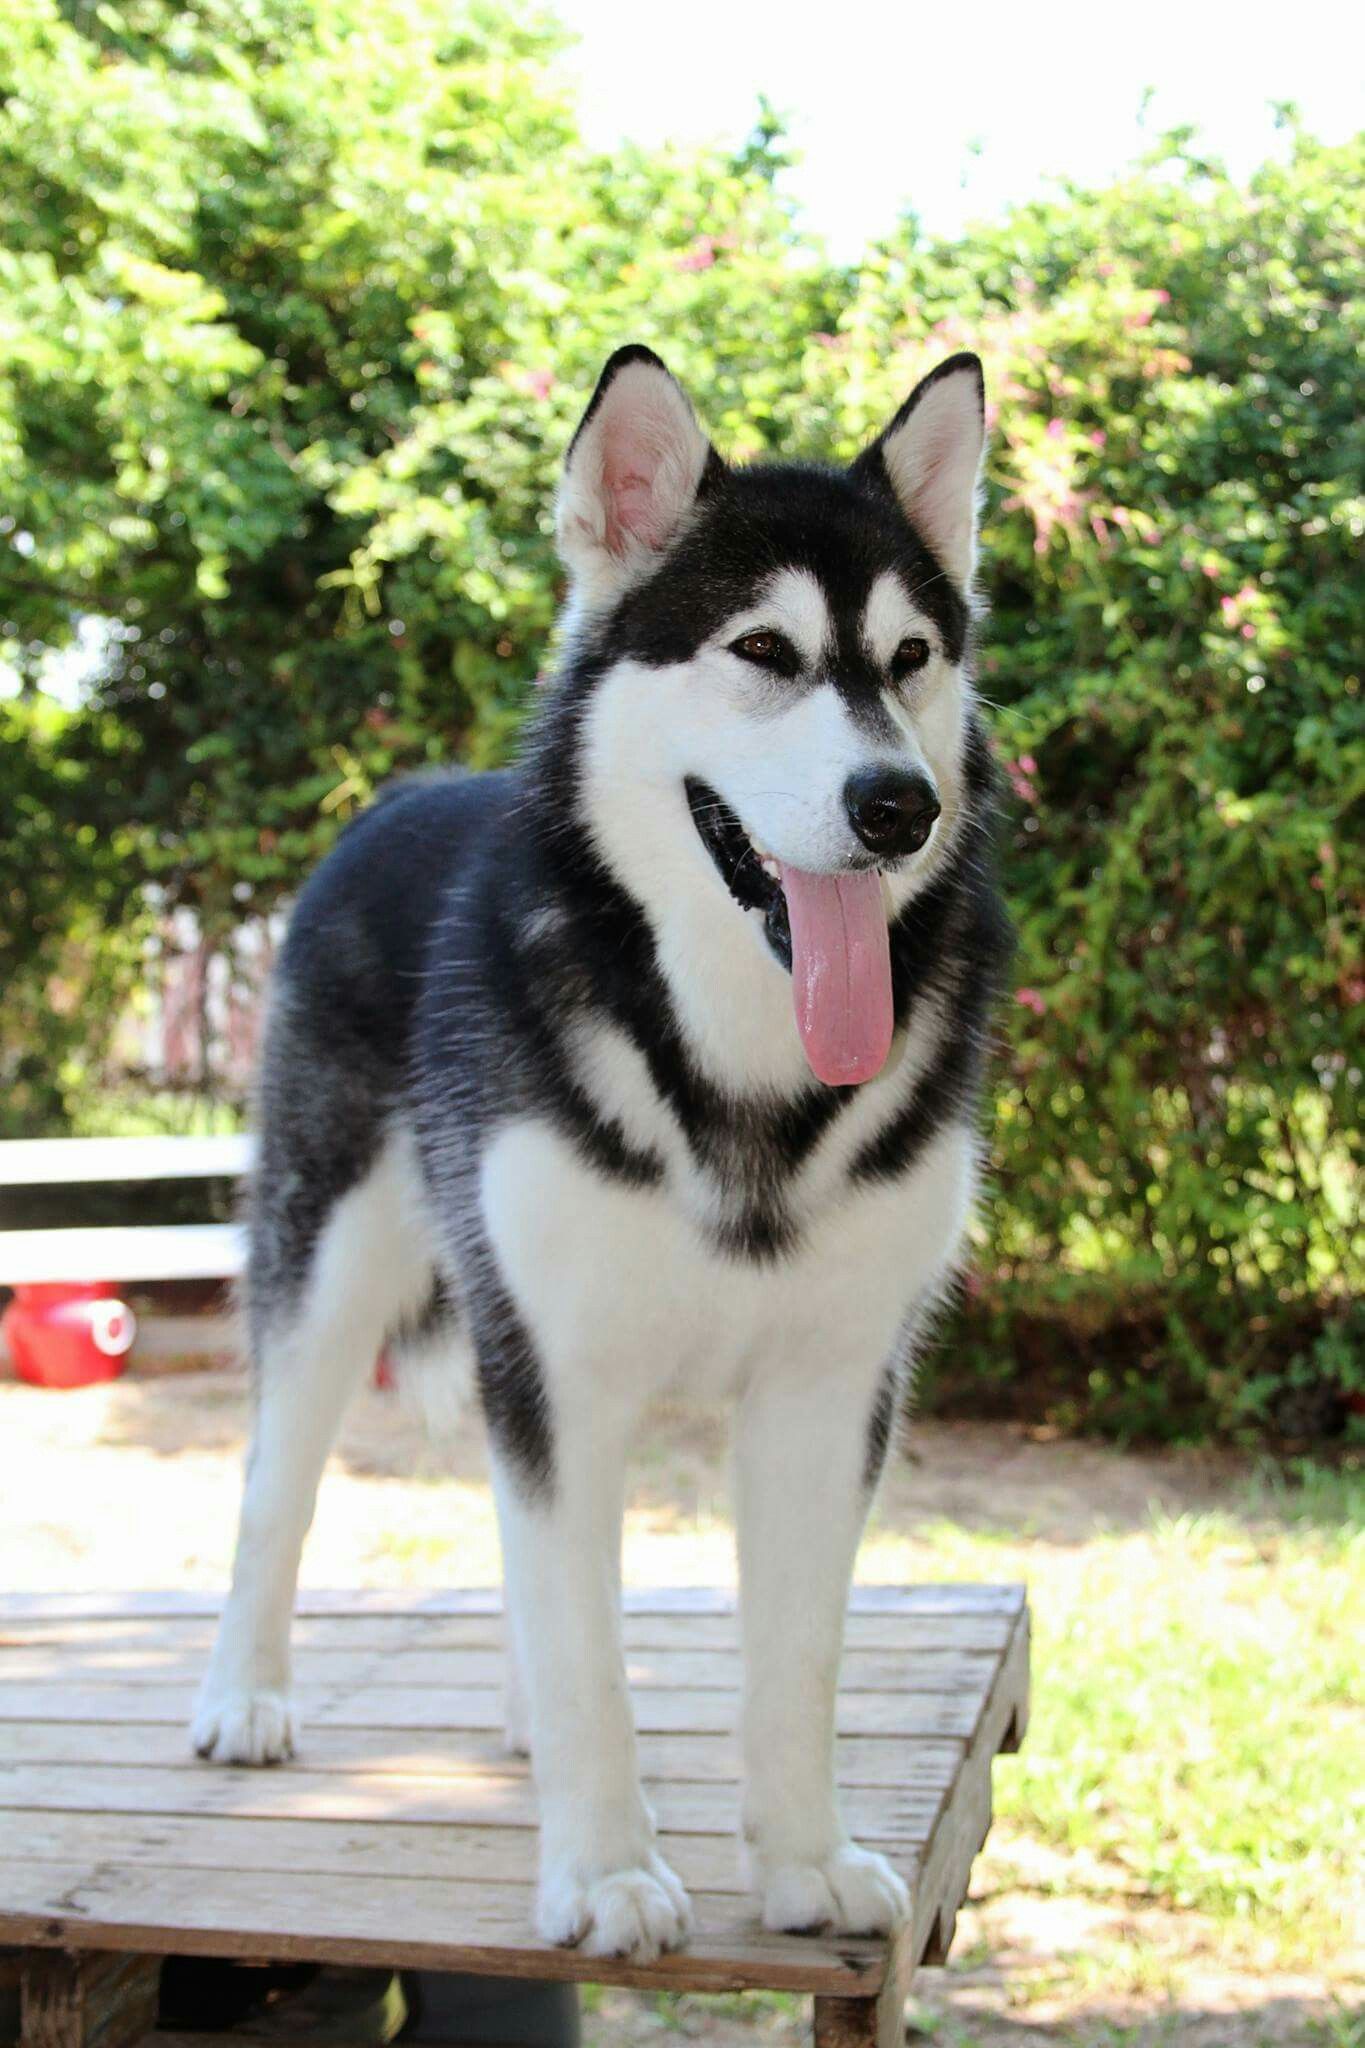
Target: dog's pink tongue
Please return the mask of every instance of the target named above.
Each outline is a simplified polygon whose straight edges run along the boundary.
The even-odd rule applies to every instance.
[[[783,864],[781,875],[791,927],[795,1013],[807,1059],[817,1078],[829,1085],[851,1085],[871,1079],[883,1068],[894,1032],[889,935],[879,875],[872,871],[835,876],[816,874]]]

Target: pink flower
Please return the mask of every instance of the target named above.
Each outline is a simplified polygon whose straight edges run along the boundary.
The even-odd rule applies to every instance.
[[[548,397],[554,385],[555,379],[554,374],[547,367],[528,372],[525,379],[526,390],[533,396],[542,401]]]
[[[1026,754],[1019,757],[1018,764],[1024,773],[1031,776],[1037,773],[1037,766],[1036,759],[1030,754]]]
[[[1104,448],[1107,444],[1107,434],[1102,430],[1096,429],[1091,431],[1089,437],[1090,445],[1098,450]]]
[[[681,272],[703,272],[715,264],[715,245],[710,237],[700,236],[689,249],[674,259],[674,267]]]
[[[1023,802],[1030,804],[1036,803],[1036,790],[1028,778],[1029,774],[1036,771],[1036,764],[1032,762],[1031,757],[1025,757],[1025,760],[1005,762],[1005,771],[1014,792]]]
[[[1027,987],[1015,991],[1015,1002],[1040,1017],[1046,1014],[1047,1006],[1045,998],[1035,989]]]
[[[1156,301],[1160,304],[1166,304],[1170,303],[1171,295],[1167,289],[1163,288],[1157,288],[1154,294]]]
[[[1049,420],[1046,430],[1049,439],[1058,439],[1062,437],[1065,431],[1063,421],[1059,418],[1055,417]]]

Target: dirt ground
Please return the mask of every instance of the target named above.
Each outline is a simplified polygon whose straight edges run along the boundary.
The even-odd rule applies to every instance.
[[[5,1484],[0,1499],[0,1583],[35,1588],[221,1586],[229,1566],[248,1409],[246,1381],[236,1372],[216,1371],[120,1381],[58,1397],[0,1380],[0,1430]],[[1208,1452],[1125,1453],[1010,1426],[919,1422],[889,1472],[861,1570],[875,1580],[886,1541],[942,1522],[1061,1547],[1147,1525],[1154,1509],[1172,1515],[1203,1512],[1222,1503],[1243,1468],[1233,1456]],[[498,1557],[481,1430],[472,1413],[451,1438],[434,1443],[422,1419],[394,1393],[371,1389],[356,1402],[344,1425],[305,1554],[303,1582],[315,1586],[423,1583],[423,1561],[457,1564],[459,1584],[496,1582]],[[720,1416],[669,1408],[652,1416],[638,1448],[625,1548],[626,1578],[642,1584],[730,1582],[734,1569],[727,1525],[726,1431]]]
[[[1018,2048],[1024,2043],[1188,2043],[1190,2048],[1365,2048],[1365,2027],[1343,2002],[1341,1984],[1228,1961],[1215,1928],[1130,1895],[1122,1873],[1096,1871],[1000,1827],[980,1860],[949,1968],[920,1974],[911,2028],[959,2048]],[[242,1377],[214,1371],[121,1383],[59,1396],[0,1381],[0,1585],[36,1589],[222,1586],[228,1571],[248,1402]],[[891,1470],[860,1569],[867,1580],[934,1574],[931,1531],[946,1523],[1027,1546],[1031,1571],[1061,1570],[1095,1536],[1150,1528],[1154,1509],[1173,1518],[1224,1505],[1246,1472],[1230,1454],[1138,1454],[1042,1438],[1010,1426],[920,1423]],[[356,1403],[325,1481],[303,1577],[312,1586],[491,1583],[499,1574],[496,1537],[479,1430],[473,1422],[450,1444],[437,1446],[394,1394],[370,1390]],[[624,1554],[627,1582],[689,1584],[732,1581],[724,1432],[719,1419],[668,1411],[653,1418],[639,1452]],[[651,2000],[604,1992],[588,2002],[586,2039],[617,2048],[677,2032],[711,2041],[793,2043],[806,2037],[804,2016],[791,2001]]]

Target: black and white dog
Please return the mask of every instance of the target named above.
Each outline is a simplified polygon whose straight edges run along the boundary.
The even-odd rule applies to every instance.
[[[744,1838],[765,1924],[774,1929],[881,1931],[905,1910],[906,1889],[886,1861],[849,1841],[835,1800],[833,1714],[849,1575],[919,1331],[956,1268],[978,1167],[973,1103],[1008,934],[991,875],[991,770],[967,671],[983,395],[979,360],[959,354],[930,374],[851,469],[724,463],[659,358],[632,346],[610,360],[570,448],[558,504],[559,545],[572,582],[562,661],[517,768],[400,784],[349,829],[300,898],[278,972],[264,1054],[246,1305],[259,1397],[233,1584],[192,1730],[202,1755],[265,1764],[292,1751],[288,1633],[300,1551],[339,1414],[381,1345],[455,1374],[467,1345],[487,1419],[505,1560],[512,1654],[510,1717],[529,1742],[541,1807],[540,1935],[641,1959],[686,1939],[689,1902],[662,1857],[640,1787],[619,1624],[619,1558],[627,1444],[646,1404],[669,1385],[736,1398],[743,1653]]]

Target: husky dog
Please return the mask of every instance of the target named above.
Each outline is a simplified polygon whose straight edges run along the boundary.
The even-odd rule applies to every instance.
[[[558,500],[558,543],[571,583],[561,662],[515,768],[401,783],[351,826],[300,897],[280,962],[265,1040],[245,1305],[259,1397],[233,1582],[192,1729],[202,1755],[263,1765],[293,1751],[288,1632],[300,1552],[342,1406],[380,1347],[454,1375],[467,1347],[488,1427],[506,1573],[513,1705],[540,1793],[539,1935],[596,1954],[647,1958],[686,1940],[690,1905],[660,1851],[639,1780],[622,1647],[619,1564],[627,1447],[645,1405],[670,1385],[735,1398],[744,1691],[742,1836],[764,1923],[775,1930],[884,1931],[906,1910],[902,1880],[842,1826],[834,1782],[834,1710],[845,1606],[854,1557],[920,1331],[957,1264],[978,1166],[973,1106],[1008,935],[991,876],[992,772],[967,673],[984,380],[976,357],[957,354],[927,377],[853,466],[726,465],[661,360],[637,345],[612,356],[570,447]]]

